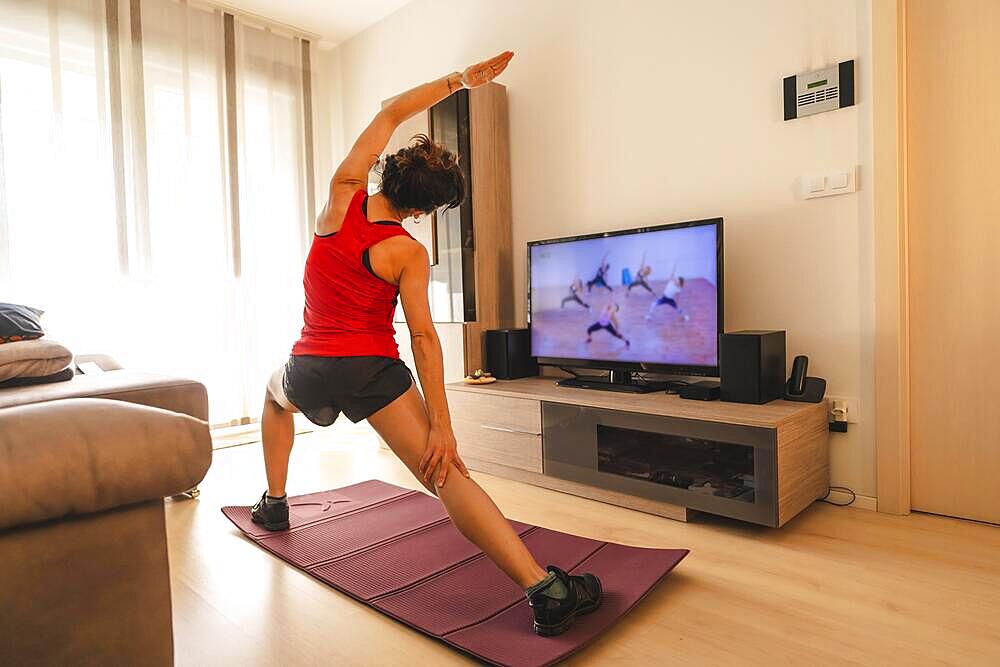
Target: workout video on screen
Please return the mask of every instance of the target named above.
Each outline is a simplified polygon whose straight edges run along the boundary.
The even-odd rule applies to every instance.
[[[707,225],[530,246],[532,355],[539,357],[701,366],[717,365],[717,283],[716,226]]]

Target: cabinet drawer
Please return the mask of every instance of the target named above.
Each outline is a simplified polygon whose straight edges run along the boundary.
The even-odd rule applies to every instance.
[[[459,428],[473,427],[473,432],[477,433],[481,430],[492,430],[496,432],[510,432],[541,436],[541,412],[540,401],[529,399],[514,398],[483,393],[479,394],[460,391],[449,391],[447,394],[451,416],[457,435]]]
[[[541,413],[539,401],[457,391],[449,391],[448,396],[453,428],[458,442],[460,455],[480,460],[538,473],[542,472]]]

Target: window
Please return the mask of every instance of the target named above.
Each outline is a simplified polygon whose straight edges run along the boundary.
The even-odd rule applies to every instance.
[[[303,260],[311,238],[309,134],[309,41],[213,8],[181,0],[0,0],[0,298],[44,308],[46,330],[78,353],[108,352],[130,367],[194,377],[208,386],[212,423],[242,422],[259,413],[266,377],[286,356],[301,324]]]
[[[0,162],[0,278],[16,290],[30,295],[51,290],[71,274],[75,280],[89,281],[117,272],[117,244],[111,174],[104,36],[91,1],[37,3],[0,0]]]

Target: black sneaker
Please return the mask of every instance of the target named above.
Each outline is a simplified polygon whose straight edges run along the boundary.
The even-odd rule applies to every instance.
[[[284,499],[279,502],[266,503],[266,491],[257,503],[252,508],[251,517],[253,522],[262,526],[270,531],[277,531],[289,529],[289,509],[287,501]]]
[[[556,636],[565,632],[572,624],[576,616],[591,613],[599,607],[602,596],[601,584],[597,577],[589,573],[573,577],[557,567],[549,565],[547,570],[555,575],[569,593],[560,598],[553,596],[551,591],[553,583],[534,593],[528,598],[534,617],[534,632],[541,636]]]

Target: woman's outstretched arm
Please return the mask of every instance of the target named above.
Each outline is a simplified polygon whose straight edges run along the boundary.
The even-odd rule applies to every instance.
[[[381,155],[393,133],[403,122],[416,114],[429,108],[462,87],[472,88],[486,84],[502,72],[513,56],[513,52],[507,51],[498,56],[469,67],[463,73],[456,72],[404,92],[379,112],[358,138],[347,156],[337,169],[331,182],[331,200],[334,189],[342,185],[347,187],[350,193],[367,183],[368,172]]]

